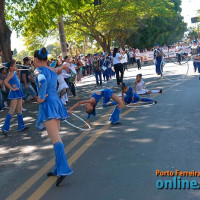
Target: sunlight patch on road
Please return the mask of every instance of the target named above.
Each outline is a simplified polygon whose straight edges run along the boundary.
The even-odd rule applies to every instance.
[[[141,143],[149,143],[153,142],[153,140],[149,138],[145,138],[143,139],[133,139],[129,140],[130,142]]]

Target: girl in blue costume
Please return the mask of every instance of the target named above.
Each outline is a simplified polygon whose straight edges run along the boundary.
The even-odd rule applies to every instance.
[[[16,74],[17,74],[16,60],[12,60],[11,62],[7,63],[6,67],[8,68],[9,72],[10,72],[8,76],[4,81],[5,86],[9,89],[10,89],[10,92],[7,98],[11,100],[10,107],[10,109],[6,117],[4,124],[2,128],[3,133],[6,137],[10,127],[10,122],[12,117],[15,112],[16,108],[17,109],[18,129],[19,132],[23,131],[29,128],[24,125],[23,117],[22,112],[22,99],[24,96],[24,95],[20,86],[20,83],[18,78]]]
[[[138,101],[148,102],[156,104],[158,102],[153,100],[152,99],[144,98],[143,98],[139,96],[139,95],[135,93],[133,88],[128,86],[124,83],[122,83],[122,101],[126,103],[126,104],[135,103],[140,102]]]
[[[140,101],[147,102],[155,104],[158,102],[151,99],[145,98],[140,97],[139,95],[135,93],[133,88],[128,86],[124,83],[122,83],[122,88],[121,86],[122,92],[122,101],[126,104],[136,103]],[[114,101],[111,102],[107,103],[106,106],[116,105],[118,103]]]
[[[86,112],[88,113],[87,122],[88,124],[91,115],[95,116],[96,114],[95,107],[96,109],[97,104],[98,104],[100,99],[103,98],[103,106],[104,106],[112,99],[115,101],[117,106],[115,108],[110,118],[111,123],[112,125],[119,124],[121,124],[117,121],[119,121],[121,109],[124,107],[124,104],[120,98],[115,94],[114,94],[112,89],[104,89],[100,91],[97,91],[93,94],[89,100],[81,101],[79,102],[69,109],[69,114],[72,114],[72,111],[76,108],[84,104],[86,104]]]
[[[38,128],[42,128],[46,127],[47,132],[54,146],[55,156],[55,167],[53,171],[48,173],[47,176],[57,176],[58,178],[55,186],[59,186],[62,181],[63,181],[65,177],[70,175],[74,172],[69,168],[68,164],[64,149],[64,146],[59,135],[60,127],[60,120],[64,120],[69,118],[69,114],[61,101],[58,96],[57,89],[56,91],[57,83],[57,74],[61,73],[63,68],[64,70],[66,66],[59,67],[55,69],[47,66],[47,61],[48,53],[45,47],[39,50],[36,50],[34,54],[34,65],[36,68],[35,72],[37,89],[38,91],[38,95],[39,111],[36,125]]]

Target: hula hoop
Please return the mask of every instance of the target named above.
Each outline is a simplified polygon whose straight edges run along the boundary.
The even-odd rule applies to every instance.
[[[182,79],[180,79],[172,80],[168,78],[164,75],[163,70],[164,67],[162,67],[163,60],[162,59],[160,66],[160,70],[162,74],[163,77],[167,80],[171,82],[178,82],[176,81],[181,82],[187,77],[189,70],[189,66],[188,61],[184,64],[187,64],[187,69],[186,74],[184,74]],[[175,64],[174,61],[173,63]]]
[[[168,52],[166,56],[166,54],[164,54],[164,58],[167,59],[168,59],[173,63],[179,65],[180,65],[180,63],[178,61],[174,61],[170,58]],[[186,61],[185,62],[181,62],[181,63],[182,64],[186,64],[189,60],[190,62],[191,56],[188,60],[186,59]],[[189,57],[181,54],[178,55],[181,55],[182,59],[183,58],[188,58]],[[167,55],[168,55],[168,56],[167,57]]]
[[[23,71],[30,70],[31,68],[27,66],[18,64],[15,65],[17,66],[26,67],[28,69],[18,69],[16,70]],[[8,63],[0,63],[1,66],[2,64],[3,68],[6,68],[7,70],[7,67],[3,65],[6,65]]]
[[[156,104],[152,103],[132,103],[131,105],[129,104],[126,105],[126,107],[133,108],[146,107],[148,107],[150,105],[151,106]],[[142,105],[137,105],[140,104]],[[134,104],[135,104],[135,105],[134,106]]]
[[[71,126],[75,128],[83,131],[87,131],[91,130],[91,126],[85,121],[81,118],[73,113],[72,114],[73,116],[85,123],[86,126],[87,124],[88,128],[89,129],[86,129],[76,126],[75,125],[71,123],[66,120],[63,121],[65,122]]]

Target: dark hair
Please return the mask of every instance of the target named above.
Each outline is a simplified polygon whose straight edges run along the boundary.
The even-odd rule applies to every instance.
[[[113,57],[116,57],[116,55],[118,52],[119,48],[114,48]]]
[[[9,71],[10,67],[14,67],[13,66],[16,62],[14,59],[10,61],[11,62],[6,63],[6,66]]]
[[[95,112],[95,106],[93,106],[93,109],[86,112],[89,114],[94,114]]]
[[[27,62],[30,60],[29,57],[27,57],[23,58],[23,60],[24,66],[26,63]]]
[[[137,74],[138,77],[142,77],[142,74]]]
[[[38,58],[38,60],[43,61],[47,61],[48,53],[47,49],[44,47],[39,50],[36,50],[34,53],[34,58]]]
[[[127,88],[129,86],[125,85],[127,84],[123,82],[121,88],[123,90]]]
[[[7,69],[4,67],[2,68],[0,68],[0,73],[2,73],[5,69],[7,73]]]
[[[65,60],[69,57],[67,56],[65,56],[64,59]]]

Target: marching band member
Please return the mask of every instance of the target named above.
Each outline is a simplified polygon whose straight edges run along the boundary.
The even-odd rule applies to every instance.
[[[161,49],[159,44],[155,44],[154,57],[155,64],[156,68],[156,72],[157,74],[162,76],[162,72],[161,70],[162,66],[162,62],[163,56],[164,55],[162,51],[162,49]]]
[[[102,85],[102,75],[100,67],[100,61],[98,57],[98,54],[94,54],[93,66],[95,74],[96,81],[96,85]]]
[[[200,48],[197,44],[197,41],[195,40],[194,39],[193,44],[191,48],[191,53],[193,57],[194,61],[193,62],[194,70],[196,73],[197,68],[199,73],[200,73],[200,58],[199,60],[200,52]]]

